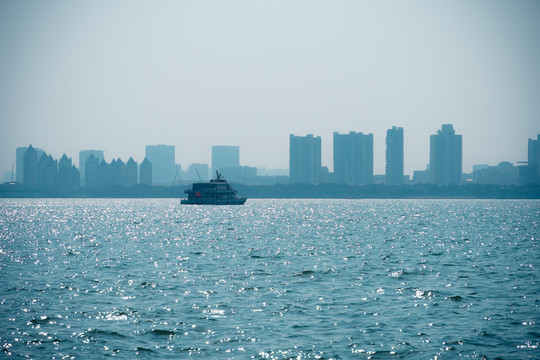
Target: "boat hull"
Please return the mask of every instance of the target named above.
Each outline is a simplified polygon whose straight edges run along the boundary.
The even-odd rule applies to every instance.
[[[189,198],[187,199],[182,199],[180,204],[191,205],[241,205],[246,202],[247,198],[242,198],[220,199],[213,199],[193,198]]]

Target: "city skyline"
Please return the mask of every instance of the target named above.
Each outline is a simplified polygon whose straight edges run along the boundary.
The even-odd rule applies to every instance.
[[[440,130],[430,136],[430,162],[425,170],[416,170],[412,179],[407,175],[403,176],[403,128],[393,127],[387,131],[387,146],[386,171],[385,175],[373,174],[373,134],[365,134],[352,131],[347,134],[334,133],[334,173],[321,164],[321,137],[310,134],[306,136],[290,135],[288,177],[281,174],[259,174],[256,167],[239,165],[240,148],[236,146],[212,146],[212,167],[231,181],[246,184],[275,184],[280,182],[314,184],[368,185],[372,183],[383,183],[391,185],[408,184],[430,184],[439,185],[482,184],[517,185],[538,184],[540,180],[540,135],[527,141],[527,161],[516,164],[504,161],[494,166],[483,164],[474,164],[472,173],[462,173],[462,135],[455,132],[452,124],[442,124]],[[140,167],[131,156],[126,163],[120,158],[107,162],[101,150],[80,150],[78,159],[86,159],[84,166],[79,170],[65,153],[57,160],[42,150],[30,146],[17,148],[17,166],[23,168],[23,172],[17,171],[17,182],[28,189],[39,189],[51,191],[58,186],[60,192],[65,191],[71,192],[75,187],[132,186],[138,183],[152,185],[177,185],[186,180],[196,183],[195,174],[200,182],[208,176],[209,164],[190,164],[186,170],[181,170],[181,165],[174,162],[174,145],[147,145],[145,158]],[[13,176],[4,175],[5,183],[12,183]],[[86,173],[86,181],[82,175],[83,169]]]
[[[118,1],[102,3],[75,3],[64,1],[37,3],[0,1],[0,49],[3,54],[0,70],[0,172],[11,171],[16,148],[30,144],[44,149],[56,159],[66,152],[80,169],[77,154],[80,149],[103,149],[108,160],[133,157],[139,162],[143,161],[145,144],[174,144],[176,161],[186,167],[190,163],[210,163],[212,144],[241,146],[243,164],[278,169],[288,168],[288,134],[320,134],[322,142],[322,165],[332,170],[332,134],[353,131],[374,134],[374,174],[385,173],[385,131],[393,125],[406,129],[404,173],[409,175],[429,164],[429,137],[441,124],[452,123],[463,136],[463,172],[470,172],[474,164],[496,165],[502,161],[526,161],[527,139],[540,132],[540,72],[536,69],[540,59],[540,3],[532,2],[453,1],[377,2],[251,2],[247,1],[186,3],[162,1],[155,3]]]
[[[212,173],[216,170],[211,168],[215,161],[212,157],[217,155],[219,162],[231,156],[233,166],[228,166],[229,168],[240,167],[252,167],[250,164],[246,164],[240,161],[240,147],[235,145],[212,145],[211,148],[213,155],[208,163],[202,163],[190,162],[183,164],[174,161],[175,145],[156,144],[158,145],[145,145],[145,156],[140,160],[133,156],[129,155],[127,159],[133,158],[139,164],[148,158],[148,150],[160,149],[161,151],[165,150],[169,162],[168,169],[168,174],[162,179],[158,176],[156,184],[165,184],[169,182],[163,179],[174,178],[177,168],[186,174],[190,172],[189,168],[196,165],[202,165],[207,166]],[[320,163],[320,168],[326,168],[331,174],[335,174],[336,168],[336,161],[341,162],[349,162],[349,165],[338,165],[342,167],[345,166],[351,170],[355,167],[349,158],[341,156],[344,154],[342,139],[351,137],[364,137],[369,138],[369,146],[371,149],[374,137],[372,133],[364,134],[360,132],[351,131],[346,134],[340,134],[337,132],[333,132],[332,150],[331,151],[332,161],[328,164]],[[484,162],[473,164],[470,171],[465,171],[462,166],[462,159],[464,155],[462,148],[461,134],[459,134],[459,153],[460,162],[458,166],[459,170],[454,173],[469,174],[473,173],[475,167],[496,166],[503,162],[511,164],[515,166],[522,165],[531,157],[531,141],[536,142],[535,135],[529,137],[525,143],[526,152],[523,156],[524,160],[513,162],[509,162],[505,160],[499,160],[492,164],[488,164]],[[429,137],[431,145],[427,152],[429,160],[425,167],[413,170],[412,174],[404,173],[403,175],[412,179],[414,173],[428,169],[433,162],[434,146],[433,142],[434,138],[438,137],[442,134],[449,133],[453,135],[455,131],[452,124],[442,124],[440,129],[434,131]],[[22,161],[24,154],[28,146],[32,146],[38,153],[38,160],[43,153],[59,159],[62,156],[55,156],[45,149],[35,147],[32,143],[27,146],[23,146],[17,147],[15,153],[18,155],[13,163],[14,169],[22,168]],[[120,157],[111,157],[103,156],[107,152],[103,150],[78,150],[79,163],[83,158],[85,159],[91,154],[99,154],[98,158],[99,162],[103,161],[110,162],[117,160],[127,160]],[[271,169],[265,166],[257,167],[253,167],[267,170],[290,170],[291,160],[291,146],[293,137],[298,142],[299,140],[313,138],[314,134],[308,134],[304,136],[295,134],[289,134],[289,149],[288,167],[281,169]],[[388,170],[388,161],[396,161],[388,158],[388,153],[385,151],[384,168],[382,173],[376,173],[370,170],[366,176],[369,178],[376,175],[386,175]],[[388,135],[393,132],[400,131],[400,143],[407,142],[403,135],[403,128],[394,126],[387,129],[386,140],[388,142]],[[316,134],[315,137],[319,143],[320,158],[324,158],[324,153],[321,138],[323,137]],[[73,160],[73,165],[77,167],[81,172],[81,183],[84,184],[84,169],[81,170],[81,166]],[[14,179],[22,183],[22,174],[17,170],[14,175]],[[365,161],[370,161],[374,156],[373,152],[370,148],[369,153],[361,156],[367,156]],[[366,183],[364,179],[363,181],[352,180],[352,176],[347,182],[352,183]],[[337,173],[337,179],[346,180],[349,175],[344,176]],[[62,152],[62,155],[66,155],[75,160],[77,157],[71,155],[66,152]],[[399,156],[403,156],[403,162],[406,162],[406,157],[401,149]],[[375,163],[368,165],[372,168],[375,168]],[[434,181],[434,183],[443,184],[438,181]],[[389,183],[396,183],[394,179]],[[338,172],[343,172],[338,167]],[[356,150],[360,151],[360,147]]]

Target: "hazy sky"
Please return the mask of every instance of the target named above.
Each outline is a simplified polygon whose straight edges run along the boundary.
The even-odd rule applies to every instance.
[[[11,170],[16,147],[34,145],[59,158],[64,152],[77,163],[80,149],[105,149],[105,159],[134,157],[139,163],[144,157],[145,144],[175,144],[177,160],[184,168],[195,162],[211,163],[211,145],[240,145],[241,165],[288,168],[289,134],[304,135],[311,133],[322,136],[323,164],[332,169],[332,132],[360,131],[374,134],[375,174],[384,174],[386,130],[395,125],[405,127],[405,173],[424,168],[429,161],[429,137],[444,123],[452,123],[458,134],[463,134],[463,163],[466,173],[476,164],[527,160],[527,140],[540,132],[540,1],[349,1],[345,0],[227,1],[0,1],[0,172]]]

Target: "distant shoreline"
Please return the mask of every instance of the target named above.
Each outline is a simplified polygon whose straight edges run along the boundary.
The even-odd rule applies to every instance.
[[[279,199],[540,199],[540,185],[511,186],[470,184],[451,186],[438,186],[429,184],[399,185],[374,184],[366,185],[331,184],[291,184],[255,185],[233,184],[239,195],[254,199],[268,199],[272,198]],[[18,184],[0,184],[0,198],[185,198],[184,190],[190,185],[170,186],[154,186],[142,185],[128,186],[84,187],[69,190],[55,189],[30,189]]]

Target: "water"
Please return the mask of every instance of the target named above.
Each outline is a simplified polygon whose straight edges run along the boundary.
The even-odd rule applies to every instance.
[[[71,359],[131,358],[332,359],[428,359],[479,358],[540,359],[539,282],[540,201],[408,200],[249,200],[243,207],[181,206],[178,200],[51,200],[35,200],[0,200],[0,358]]]

